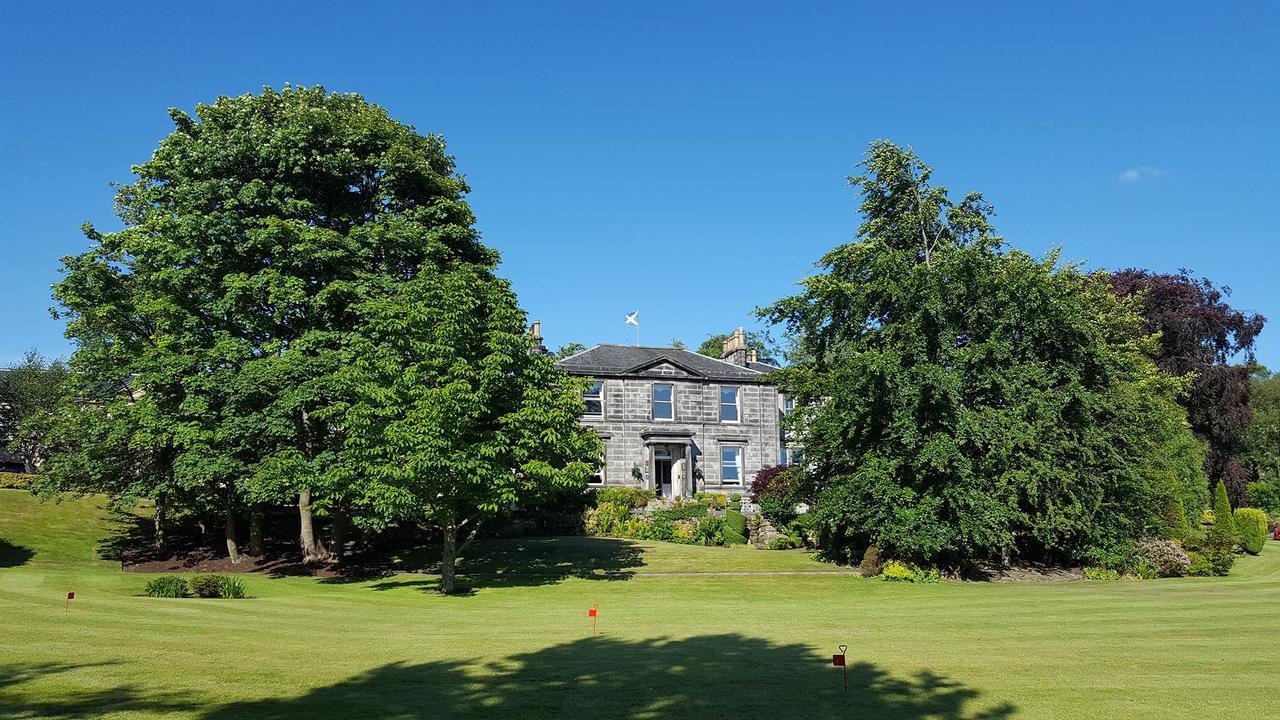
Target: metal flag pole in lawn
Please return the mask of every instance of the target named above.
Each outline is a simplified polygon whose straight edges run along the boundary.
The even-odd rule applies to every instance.
[[[595,603],[588,609],[588,615],[591,619],[592,623],[592,635],[596,636],[596,628],[598,612],[599,603]]]
[[[838,646],[840,653],[832,656],[832,665],[842,668],[842,693],[847,696],[847,670],[846,659],[847,645],[842,644]]]
[[[68,589],[66,596],[66,604],[64,612],[69,612],[70,601],[74,599],[75,595],[74,591]]]
[[[634,325],[636,329],[636,345],[640,346],[640,326],[638,320],[639,309],[636,311],[626,315],[625,320],[626,324]]]

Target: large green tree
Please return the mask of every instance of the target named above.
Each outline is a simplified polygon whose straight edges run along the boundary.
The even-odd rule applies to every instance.
[[[1247,487],[1251,503],[1272,513],[1280,513],[1280,375],[1257,365],[1252,375],[1252,394],[1251,399],[1252,421],[1244,438],[1242,450],[1239,457],[1242,464],[1251,471],[1256,480]]]
[[[1231,290],[1203,278],[1196,279],[1186,269],[1176,274],[1161,274],[1139,269],[1126,269],[1111,274],[1113,289],[1122,296],[1139,298],[1146,331],[1158,335],[1160,351],[1155,361],[1167,373],[1190,380],[1189,388],[1180,398],[1194,432],[1207,445],[1206,470],[1211,482],[1224,481],[1234,507],[1248,504],[1247,484],[1252,476],[1237,458],[1250,423],[1251,372],[1254,366],[1254,344],[1266,321],[1259,314],[1237,310],[1226,303]]]
[[[77,348],[72,363],[90,383],[113,388],[128,379],[142,390],[150,415],[169,430],[169,464],[180,486],[200,486],[219,498],[227,517],[228,549],[234,556],[235,516],[249,501],[296,498],[303,558],[316,561],[328,555],[315,530],[314,513],[341,514],[362,505],[361,474],[341,461],[344,427],[328,421],[323,410],[344,400],[334,376],[350,363],[361,320],[355,306],[386,294],[427,266],[491,265],[492,255],[479,241],[464,196],[468,189],[439,137],[421,135],[355,94],[331,94],[320,88],[288,87],[197,106],[194,116],[171,109],[174,128],[147,161],[133,168],[139,179],[118,191],[117,206],[124,229],[106,234],[87,227],[91,249],[64,261],[66,277],[54,290]]]
[[[68,372],[66,363],[59,359],[47,359],[34,350],[27,353],[21,362],[8,369],[0,370],[0,450],[7,446],[21,459],[27,473],[35,473],[47,454],[46,443],[38,432],[19,433],[22,423],[35,416],[53,412],[58,405],[67,382]]]
[[[836,248],[821,258],[821,272],[802,281],[803,291],[762,311],[797,341],[796,364],[776,374],[784,390],[797,398],[799,410],[788,419],[806,450],[806,480],[823,524],[835,538],[852,546],[876,544],[894,554],[932,562],[976,558],[1040,557],[1113,559],[1140,535],[1159,532],[1177,501],[1192,511],[1204,506],[1203,450],[1192,435],[1176,398],[1184,383],[1161,372],[1152,361],[1156,345],[1142,333],[1136,307],[1114,295],[1105,276],[1088,275],[1050,255],[1040,260],[1007,248],[990,223],[991,207],[976,192],[954,203],[944,188],[930,184],[930,169],[911,152],[884,141],[873,143],[863,165],[866,173],[849,181],[860,193],[864,221],[854,242]]]
[[[599,436],[579,423],[586,383],[560,372],[553,357],[535,351],[535,340],[525,333],[525,318],[506,282],[494,275],[494,264],[457,264],[445,266],[424,265],[417,274],[390,293],[361,305],[362,331],[354,361],[343,376],[355,400],[350,406],[335,406],[330,412],[346,428],[347,454],[378,483],[370,500],[385,516],[409,518],[440,531],[442,538],[441,592],[455,592],[455,557],[483,519],[560,488],[583,488],[600,454]]]

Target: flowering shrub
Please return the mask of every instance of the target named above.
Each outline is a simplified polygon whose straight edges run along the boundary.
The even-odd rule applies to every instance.
[[[1149,538],[1141,541],[1137,544],[1136,551],[1138,565],[1145,564],[1159,577],[1175,577],[1185,575],[1192,562],[1186,552],[1177,544],[1168,540]]]
[[[898,560],[890,560],[882,566],[880,577],[887,581],[900,581],[911,582],[914,578],[914,574],[908,565]]]

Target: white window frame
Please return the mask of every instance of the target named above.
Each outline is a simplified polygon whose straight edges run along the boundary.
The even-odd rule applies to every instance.
[[[599,392],[593,396],[589,390],[583,392],[584,406],[588,399],[596,399],[599,403],[600,409],[599,413],[594,413],[584,408],[583,417],[603,418],[605,413],[605,384],[603,380],[595,380],[592,385],[599,384]]]
[[[719,390],[720,394],[718,405],[718,416],[720,422],[725,423],[740,424],[742,421],[742,386],[722,385]],[[732,405],[735,411],[735,418],[730,420],[723,418],[725,406],[723,394],[727,390],[732,390],[734,393],[734,402]]]
[[[587,484],[591,487],[601,487],[607,485],[607,478],[608,440],[601,437],[602,450],[600,458],[599,472],[590,476]]]
[[[720,447],[720,481],[722,485],[742,485],[745,471],[745,447],[740,444],[722,444]],[[728,466],[725,461],[725,450],[736,450],[736,462]],[[734,480],[726,479],[724,470],[726,466],[731,467],[736,467],[738,477]]]
[[[673,422],[675,419],[676,395],[676,387],[674,383],[660,382],[654,382],[651,386],[651,420],[658,422]],[[670,399],[667,401],[658,401],[656,398],[656,389],[660,386],[666,386],[670,388]],[[663,418],[657,416],[655,411],[659,402],[670,405],[671,412],[669,417]]]

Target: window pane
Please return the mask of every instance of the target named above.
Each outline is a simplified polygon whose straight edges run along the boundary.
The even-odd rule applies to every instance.
[[[738,404],[739,390],[735,387],[722,387],[720,390],[720,420],[735,422],[739,420],[739,411]]]
[[[673,419],[673,385],[665,383],[655,383],[652,388],[652,415],[654,419]]]
[[[585,415],[602,415],[602,402],[598,399],[585,399]]]
[[[740,480],[740,469],[739,465],[741,448],[735,447],[721,447],[721,479],[725,482],[736,482]]]
[[[603,387],[603,381],[595,381],[589,389],[583,393],[586,396],[595,396],[597,397],[601,395]]]

